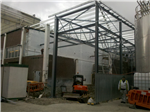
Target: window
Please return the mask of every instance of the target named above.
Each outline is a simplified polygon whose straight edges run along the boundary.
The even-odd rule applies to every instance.
[[[6,58],[14,58],[19,57],[20,49],[20,47],[19,46],[16,46],[12,47],[6,48]]]

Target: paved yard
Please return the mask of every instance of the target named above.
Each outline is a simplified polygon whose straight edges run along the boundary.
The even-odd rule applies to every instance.
[[[115,100],[107,103],[103,103],[93,106],[85,104],[83,104],[75,102],[71,103],[67,102],[68,103],[61,102],[49,105],[40,105],[29,103],[28,103],[21,101],[16,102],[16,104],[8,103],[1,103],[1,106],[2,112],[150,112],[150,110],[142,109],[131,109],[129,108],[130,104],[122,104],[121,105],[120,100]]]

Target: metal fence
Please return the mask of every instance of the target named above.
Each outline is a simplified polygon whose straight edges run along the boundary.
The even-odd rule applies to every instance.
[[[120,92],[118,90],[118,86],[119,80],[124,76],[122,75],[118,75],[102,74],[96,74],[95,77],[95,101],[98,102],[107,101],[115,98],[119,98],[120,96]],[[130,89],[132,85],[133,87],[133,75],[127,75],[125,76],[129,83]]]

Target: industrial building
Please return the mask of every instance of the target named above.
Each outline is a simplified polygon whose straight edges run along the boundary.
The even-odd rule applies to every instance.
[[[34,16],[36,15],[33,15],[33,16],[23,12],[10,7],[3,4],[1,4],[1,34],[6,33],[13,30],[20,28],[24,26],[33,25],[31,24],[39,23],[40,21],[40,19]]]
[[[27,76],[27,80],[42,82],[49,90],[50,94],[48,97],[56,98],[57,97],[61,97],[62,93],[62,86],[67,88],[66,92],[73,92],[72,85],[74,81],[73,77],[76,74],[81,74],[85,78],[84,85],[87,86],[90,97],[94,97],[95,104],[106,101],[112,100],[120,97],[120,93],[117,88],[119,80],[124,76],[126,77],[130,85],[129,89],[138,88],[149,95],[150,82],[149,49],[149,42],[148,40],[150,35],[149,31],[150,21],[149,23],[150,17],[149,13],[150,11],[150,2],[138,2],[140,8],[136,8],[135,25],[133,24],[121,15],[100,1],[89,1],[71,8],[49,16],[49,19],[35,24],[29,24],[22,27],[4,32],[1,36],[1,59],[2,65],[1,69],[5,70],[10,65],[10,71],[12,66],[28,67]],[[147,104],[148,106],[150,103],[150,97],[147,95]],[[6,90],[2,90],[2,97],[5,92],[6,95]],[[5,73],[2,71],[2,77],[5,77]],[[29,85],[27,85],[27,93],[29,90]],[[4,85],[5,80],[2,84]]]

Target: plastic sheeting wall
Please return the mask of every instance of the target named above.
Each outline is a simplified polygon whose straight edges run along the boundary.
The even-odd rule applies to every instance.
[[[121,93],[120,95],[120,91],[118,91],[118,84],[120,79],[122,79],[123,75],[118,75],[102,74],[96,74],[95,77],[95,101],[98,102],[106,101],[116,98],[120,97]],[[133,75],[126,75],[125,78],[126,76],[126,80],[128,80],[130,88],[132,85],[133,87]]]
[[[150,87],[150,73],[135,73],[134,76],[134,85],[135,87],[139,87],[139,89],[144,90],[148,90]]]

